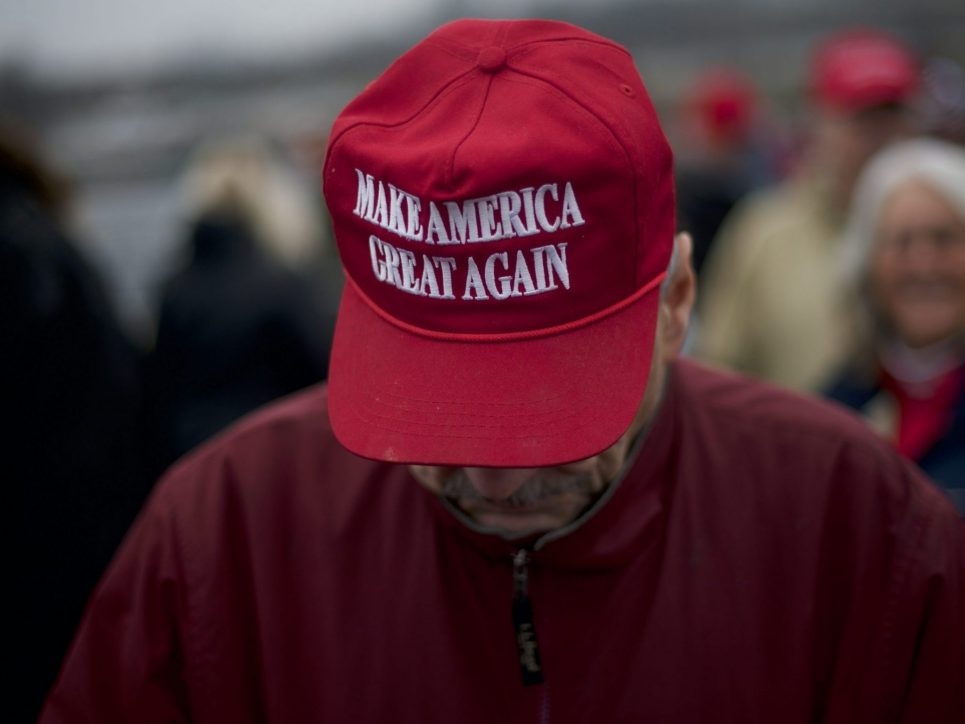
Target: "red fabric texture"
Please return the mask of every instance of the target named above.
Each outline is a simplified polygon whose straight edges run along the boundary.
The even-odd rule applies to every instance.
[[[639,403],[649,369],[657,307],[654,294],[626,305],[667,270],[675,231],[671,152],[630,54],[619,45],[574,26],[559,22],[462,20],[442,27],[399,59],[344,110],[334,124],[323,171],[324,189],[339,250],[349,280],[333,345],[331,416],[341,443],[361,455],[389,460],[449,461],[489,465],[548,465],[599,452],[621,434],[627,409]],[[514,424],[518,409],[489,401],[523,399],[533,420],[552,418],[552,435],[538,425]],[[485,430],[502,426],[515,443],[496,445]],[[361,409],[378,409],[379,421],[359,421]],[[452,426],[450,435],[424,434]]]
[[[528,588],[545,676],[544,685],[522,687],[511,613],[514,543],[464,527],[401,466],[363,460],[341,449],[330,432],[324,390],[314,389],[259,413],[186,459],[163,480],[100,584],[40,724],[364,722],[659,722],[904,723],[959,724],[965,704],[965,526],[947,500],[859,420],[820,403],[682,362],[673,368],[664,402],[626,477],[581,526],[532,550]]]

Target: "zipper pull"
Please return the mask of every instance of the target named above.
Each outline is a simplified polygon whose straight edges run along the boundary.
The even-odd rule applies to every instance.
[[[528,553],[526,549],[519,549],[513,556],[514,595],[512,609],[523,686],[539,684],[543,683],[543,674],[531,603],[527,593],[528,575]]]

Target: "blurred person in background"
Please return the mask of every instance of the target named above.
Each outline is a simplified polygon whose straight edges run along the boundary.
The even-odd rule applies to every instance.
[[[703,70],[685,95],[680,124],[681,138],[675,143],[678,226],[691,232],[694,241],[693,258],[695,270],[699,274],[706,256],[722,222],[737,202],[751,191],[774,182],[781,173],[781,157],[776,140],[761,122],[759,94],[752,80],[737,69],[716,66]]]
[[[965,151],[944,141],[912,140],[885,150],[870,163],[856,190],[844,251],[856,315],[854,344],[849,365],[829,391],[829,396],[860,411],[876,429],[893,441],[899,451],[916,462],[949,492],[961,512],[965,512]]]
[[[184,265],[165,282],[161,301],[156,342],[150,358],[149,394],[156,447],[155,464],[158,472],[185,452],[260,405],[326,378],[331,327],[322,292],[311,283],[322,253],[320,218],[308,195],[265,142],[253,137],[237,137],[203,145],[190,163],[182,185],[189,222]]]
[[[69,185],[47,166],[26,136],[6,126],[0,132],[0,378],[3,422],[4,485],[13,504],[13,580],[7,583],[13,606],[13,680],[7,684],[13,704],[5,709],[4,721],[34,722],[92,588],[147,493],[149,484],[141,466],[141,434],[139,426],[139,355],[123,333],[101,281],[76,243],[68,221],[72,197]]]
[[[949,58],[932,58],[927,62],[922,75],[922,92],[919,101],[924,133],[965,147],[965,68]]]
[[[914,118],[908,107],[919,85],[919,66],[910,51],[892,37],[869,30],[848,30],[831,36],[818,46],[812,58],[809,79],[812,114],[809,130],[810,138],[799,169],[777,188],[755,195],[738,205],[725,221],[707,263],[701,284],[700,327],[695,350],[700,358],[801,390],[819,390],[842,359],[845,335],[838,273],[839,241],[853,185],[869,156],[887,143],[912,132]]]

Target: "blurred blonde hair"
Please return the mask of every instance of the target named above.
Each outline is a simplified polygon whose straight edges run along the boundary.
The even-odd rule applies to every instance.
[[[256,238],[268,253],[289,266],[298,267],[318,259],[324,252],[325,240],[319,206],[291,168],[285,165],[264,140],[252,134],[210,141],[199,147],[193,155],[181,182],[182,206],[190,223],[208,215],[225,215],[238,218],[249,225]]]

